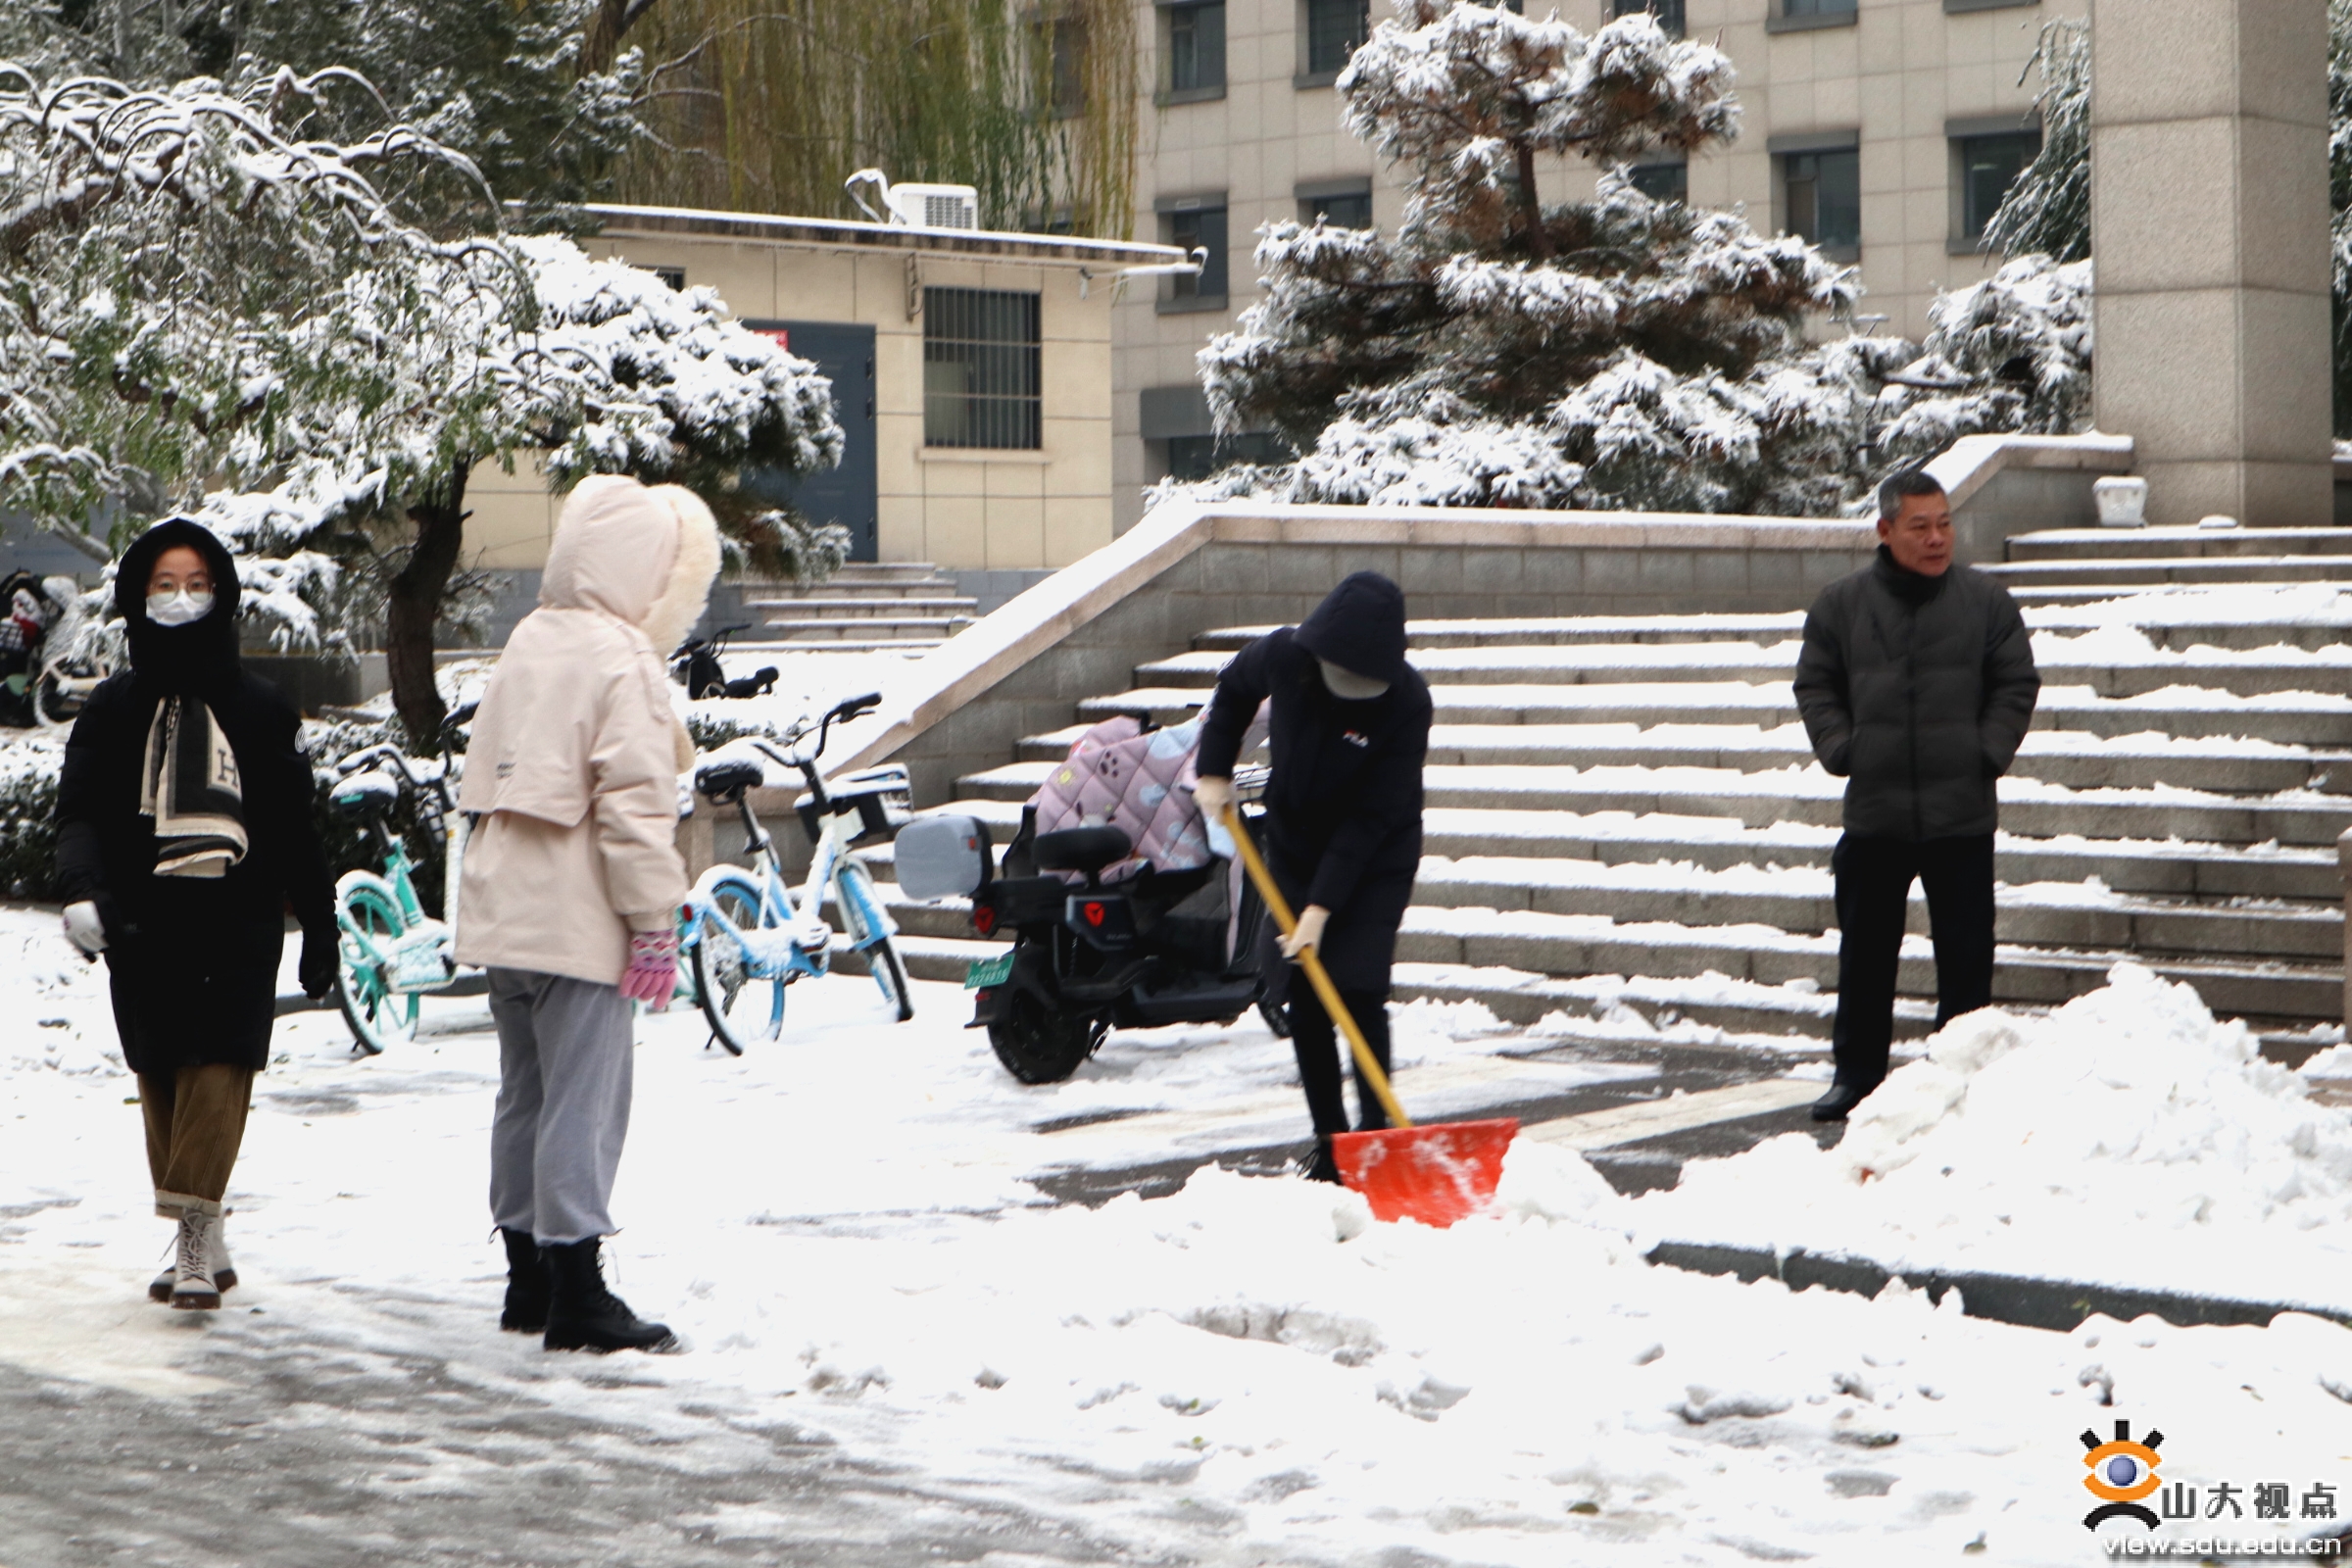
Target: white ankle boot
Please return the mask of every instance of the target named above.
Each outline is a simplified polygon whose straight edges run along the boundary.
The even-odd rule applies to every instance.
[[[209,1310],[220,1307],[220,1296],[213,1270],[213,1237],[219,1228],[220,1216],[183,1212],[180,1223],[173,1281],[169,1303],[175,1309]]]
[[[238,1277],[225,1241],[224,1220],[233,1210],[224,1209],[221,1215],[212,1220],[210,1227],[210,1252],[212,1277],[217,1292],[224,1293],[238,1285]],[[152,1300],[165,1303],[171,1300],[177,1276],[175,1248],[173,1264],[163,1269],[151,1282],[148,1293]]]

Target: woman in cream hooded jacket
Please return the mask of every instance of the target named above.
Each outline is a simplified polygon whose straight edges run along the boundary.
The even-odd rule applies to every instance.
[[[606,475],[581,481],[564,506],[535,611],[514,629],[481,700],[467,750],[460,807],[479,819],[463,866],[456,956],[489,970],[491,1007],[501,1040],[502,1083],[493,1127],[491,1203],[511,1263],[503,1327],[545,1333],[547,1348],[662,1348],[671,1339],[665,1326],[640,1321],[602,1285],[598,1245],[613,1228],[608,1204],[629,1117],[633,997],[665,998],[675,963],[674,916],[689,888],[675,843],[679,777],[694,754],[671,700],[663,657],[701,617],[719,561],[718,533],[707,508],[687,490]]]
[[[648,487],[623,476],[583,479],[565,502],[544,573],[537,608],[512,633],[479,706],[468,746],[460,808],[487,817],[468,845],[464,869],[457,957],[464,963],[524,969],[617,986],[627,964],[630,930],[667,930],[689,888],[676,843],[677,775],[692,763],[693,749],[673,707],[663,660],[701,617],[721,559],[717,530],[706,507],[682,486]]]

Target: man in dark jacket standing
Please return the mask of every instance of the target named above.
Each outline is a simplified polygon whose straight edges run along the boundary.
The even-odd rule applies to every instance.
[[[1912,880],[1922,881],[1928,903],[1937,969],[1938,1024],[1990,1004],[1994,950],[1993,843],[1997,812],[1994,782],[2010,765],[2031,721],[2040,683],[2020,611],[1999,583],[1955,562],[1949,501],[1936,480],[1913,468],[1889,477],[1879,489],[1879,547],[1874,564],[1824,589],[1806,619],[1793,692],[1815,753],[1829,774],[1846,777],[1842,835],[1832,857],[1840,941],[1833,1088],[1811,1109],[1815,1121],[1839,1121],[1886,1076],[1899,954]]]
[[[1426,682],[1406,662],[1405,600],[1394,581],[1368,570],[1346,577],[1301,625],[1277,629],[1245,647],[1221,672],[1199,744],[1196,801],[1214,819],[1232,800],[1231,775],[1246,730],[1268,698],[1272,770],[1265,793],[1266,859],[1287,901],[1299,911],[1296,933],[1280,945],[1286,958],[1313,946],[1384,1072],[1390,1060],[1387,1007],[1396,939],[1418,872],[1422,845],[1423,772],[1433,710]],[[1300,986],[1287,995],[1294,1048],[1317,1144],[1309,1175],[1337,1182],[1329,1137],[1348,1128],[1335,1025],[1310,988]],[[1386,1116],[1358,1077],[1359,1128],[1386,1127]],[[1275,965],[1268,1000],[1281,1003],[1288,972]]]

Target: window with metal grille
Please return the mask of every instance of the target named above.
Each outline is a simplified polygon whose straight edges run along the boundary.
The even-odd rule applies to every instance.
[[[1621,17],[1643,11],[1652,12],[1660,26],[1669,36],[1679,38],[1686,34],[1686,0],[1612,0],[1612,16]]]
[[[1959,146],[1962,186],[1962,240],[1980,241],[2012,185],[2039,152],[2042,138],[2037,131],[1961,137]]]
[[[1834,253],[1858,251],[1860,244],[1859,152],[1848,150],[1788,154],[1784,160],[1787,211],[1787,230]]]
[[[1856,0],[1784,0],[1781,15],[1791,18],[1821,17],[1826,18],[1840,18],[1853,16],[1857,9]]]
[[[1173,94],[1205,96],[1221,93],[1226,85],[1226,6],[1223,0],[1180,0],[1166,9],[1167,28],[1168,90]]]
[[[926,446],[1037,450],[1042,446],[1040,295],[1032,293],[928,286],[923,291],[925,442]]]
[[[1369,31],[1369,0],[1306,0],[1306,47],[1305,74],[1310,76],[1329,76],[1344,70],[1355,49],[1365,40]]]

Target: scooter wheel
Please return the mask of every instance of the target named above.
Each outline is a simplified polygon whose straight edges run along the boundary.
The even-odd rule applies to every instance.
[[[1005,1018],[987,1026],[991,1045],[1002,1063],[1020,1083],[1036,1085],[1064,1081],[1092,1053],[1101,1038],[1087,1019],[1050,1011],[1030,996],[1018,992],[1010,999]]]

